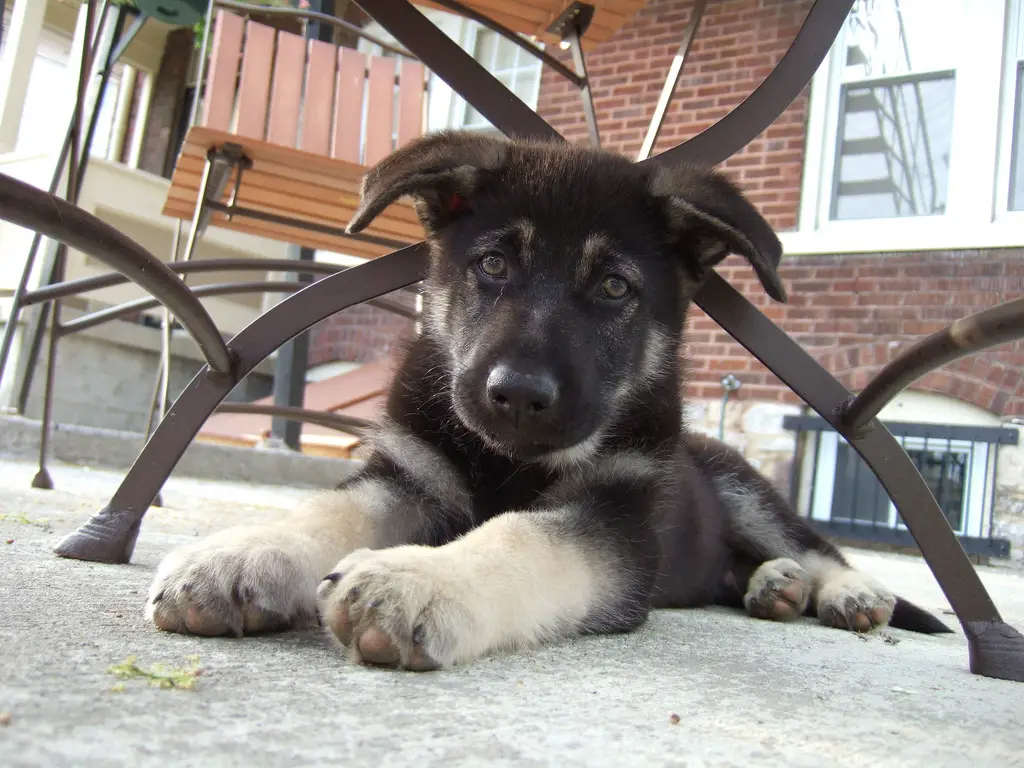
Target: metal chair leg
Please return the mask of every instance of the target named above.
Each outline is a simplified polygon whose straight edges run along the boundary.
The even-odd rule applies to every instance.
[[[170,361],[170,351],[173,321],[168,310],[163,308],[161,314],[161,345],[155,384],[146,424],[145,437],[147,441],[151,437],[155,424],[159,424],[166,415],[169,399]],[[182,220],[176,220],[172,245],[172,261],[178,261],[179,257]],[[163,507],[162,488],[153,499],[152,506]],[[186,282],[187,275],[182,275],[182,283]],[[204,183],[207,179],[209,174],[204,174]]]
[[[183,224],[181,220],[176,221],[172,245],[172,261],[190,262],[199,239],[209,220],[209,214],[206,204],[212,194],[214,200],[219,200],[231,173],[231,165],[215,165],[216,150],[212,150],[205,163],[198,197],[184,256],[180,254],[181,231]],[[161,313],[160,338],[161,342],[154,394],[150,405],[145,434],[147,442],[151,436],[154,422],[158,423],[165,418],[169,404],[170,375],[171,363],[170,356],[172,339],[173,321],[168,310],[164,308]],[[159,489],[152,502],[153,506],[163,507],[162,496]],[[187,282],[187,275],[181,275],[182,283]]]
[[[155,380],[150,402],[144,434],[143,447],[150,438],[153,432],[155,422],[154,418],[158,405],[162,377],[159,369]],[[157,492],[152,502],[152,506],[159,507],[163,507],[162,493],[162,489]],[[161,414],[161,419],[163,418],[163,414]]]
[[[31,482],[31,487],[51,491],[54,487],[52,478],[46,465],[52,429],[53,405],[53,392],[55,381],[57,348],[61,329],[60,322],[62,303],[58,298],[52,303],[43,402],[37,472]],[[58,275],[63,273],[63,264],[57,269]],[[60,254],[58,258],[63,262],[63,258]]]
[[[170,352],[172,329],[172,319],[168,310],[164,308],[161,314],[161,345],[153,399],[150,407],[145,434],[148,440],[154,425],[164,418],[168,406],[169,389]],[[179,258],[179,250],[182,222],[178,220],[175,226],[172,248],[171,261],[176,263]],[[187,279],[187,274],[181,276],[183,284]]]
[[[577,28],[573,27],[569,32],[568,39],[575,70],[581,79],[580,92],[588,132],[588,136],[591,146],[600,147],[601,143],[596,112],[593,101],[593,96],[580,39],[580,34]]]
[[[59,556],[106,563],[126,563],[130,561],[142,521],[154,498],[203,424],[236,384],[260,362],[290,339],[337,312],[424,279],[427,253],[426,244],[420,243],[325,278],[292,295],[259,317],[232,339],[229,346],[237,363],[232,374],[219,374],[206,367],[194,378],[176,400],[143,449],[107,506],[58,543],[54,551]]]

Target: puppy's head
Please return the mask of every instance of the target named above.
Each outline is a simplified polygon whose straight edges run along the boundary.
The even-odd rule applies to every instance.
[[[468,133],[447,132],[426,136],[391,155],[369,171],[363,183],[361,204],[348,229],[358,232],[398,197],[411,196],[431,247],[431,260],[424,295],[424,332],[450,356],[452,404],[460,420],[497,450],[521,458],[554,457],[590,444],[630,404],[666,382],[678,388],[677,348],[688,302],[707,270],[733,252],[746,257],[772,298],[786,300],[777,270],[782,247],[767,223],[729,181],[713,171],[692,168],[654,169],[613,154],[570,145],[515,142]]]

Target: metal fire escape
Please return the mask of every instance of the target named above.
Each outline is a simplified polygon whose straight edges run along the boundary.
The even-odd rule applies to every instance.
[[[941,214],[943,205],[932,143],[925,117],[925,106],[922,90],[922,76],[918,74],[905,74],[844,86],[842,115],[848,117],[860,114],[874,115],[877,131],[873,135],[843,138],[839,148],[839,158],[856,157],[874,165],[873,160],[879,157],[886,170],[885,176],[849,181],[841,181],[838,162],[832,216],[836,217],[839,198],[863,195],[891,195],[895,216]],[[849,18],[850,26],[875,43],[874,48],[878,48],[879,34],[872,20],[873,1],[857,3]],[[899,0],[892,0],[898,22],[898,34],[904,71],[912,69],[903,16]],[[847,47],[847,64],[864,64],[870,70],[873,57],[860,46]]]

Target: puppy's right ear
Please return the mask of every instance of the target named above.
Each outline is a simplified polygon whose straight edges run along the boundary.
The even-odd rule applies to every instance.
[[[347,232],[355,233],[364,229],[389,205],[405,195],[415,197],[417,214],[428,235],[443,227],[453,216],[470,206],[481,173],[500,169],[505,163],[508,151],[508,141],[471,132],[446,131],[425,135],[389,155],[368,171],[362,180],[360,205],[348,225]]]

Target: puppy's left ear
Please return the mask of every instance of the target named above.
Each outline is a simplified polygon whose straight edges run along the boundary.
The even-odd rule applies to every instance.
[[[389,205],[405,195],[414,198],[416,211],[420,221],[429,236],[470,207],[482,174],[502,168],[507,160],[509,145],[507,140],[466,131],[442,131],[423,136],[387,156],[365,174],[361,187],[361,202],[347,228],[348,233],[361,232]]]
[[[697,279],[732,252],[742,255],[752,266],[767,294],[783,304],[788,300],[777,270],[782,256],[782,246],[771,227],[735,185],[723,175],[710,169],[692,167],[658,168],[650,179],[651,194],[663,204],[671,235],[691,260],[687,266]]]

